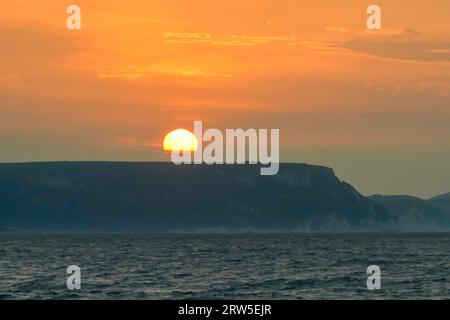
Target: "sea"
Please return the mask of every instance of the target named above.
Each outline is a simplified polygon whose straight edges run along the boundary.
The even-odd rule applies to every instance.
[[[141,300],[170,299],[347,299],[450,299],[450,234],[444,233],[427,234],[423,233],[333,234],[228,234],[187,234],[45,233],[39,234],[6,232],[0,234],[0,299],[137,299]],[[68,266],[79,266],[80,289],[68,289],[67,280],[74,274],[68,273]],[[379,287],[368,289],[367,280],[372,274],[367,271],[369,266],[378,266]]]

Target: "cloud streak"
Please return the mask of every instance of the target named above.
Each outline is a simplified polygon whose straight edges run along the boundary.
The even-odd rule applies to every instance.
[[[277,36],[255,35],[238,35],[216,36],[206,33],[197,33],[183,32],[179,33],[175,32],[167,32],[163,34],[165,44],[166,43],[177,44],[200,44],[213,46],[236,47],[243,47],[256,46],[271,43],[277,43],[287,45],[293,45],[298,42],[298,38],[294,36]]]
[[[355,40],[346,41],[336,45],[337,47],[360,53],[368,54],[374,56],[391,59],[416,61],[435,62],[450,62],[450,42],[437,42],[415,41],[390,41],[382,40],[378,41],[362,39],[353,39]]]

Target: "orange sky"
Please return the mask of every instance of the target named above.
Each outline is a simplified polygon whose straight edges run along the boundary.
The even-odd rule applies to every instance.
[[[326,0],[312,1],[290,0],[239,0],[71,1],[52,0],[32,1],[1,1],[0,20],[0,161],[79,160],[169,160],[161,149],[162,136],[167,132],[178,127],[191,128],[193,120],[203,120],[207,127],[228,128],[279,128],[281,137],[281,159],[285,161],[306,162],[332,166],[340,178],[346,179],[364,193],[405,193],[427,196],[450,191],[450,6],[449,0],[405,1],[375,1],[382,9],[382,31],[366,30],[366,7],[373,2],[357,0]],[[82,31],[66,30],[66,7],[74,3],[81,7]]]

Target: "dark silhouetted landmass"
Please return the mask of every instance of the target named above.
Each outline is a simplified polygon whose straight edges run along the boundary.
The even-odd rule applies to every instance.
[[[443,205],[450,206],[450,192],[448,193],[444,193],[446,194],[439,195],[430,199],[432,201],[436,203],[442,204]]]
[[[77,162],[50,162],[46,163],[0,164],[0,224],[16,230],[39,231],[154,231],[158,232],[175,231],[303,231],[322,232],[379,231],[395,229],[399,226],[394,214],[359,193],[350,185],[339,180],[330,168],[303,164],[281,164],[279,174],[274,176],[260,176],[258,165],[187,165],[177,166],[169,163]]]
[[[395,217],[398,221],[400,229],[407,231],[450,231],[450,194],[446,194],[427,200],[421,199],[416,197],[399,195],[397,196],[384,196],[376,195],[368,198],[389,210]]]

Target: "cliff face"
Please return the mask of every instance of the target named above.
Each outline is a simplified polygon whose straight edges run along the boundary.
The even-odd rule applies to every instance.
[[[278,231],[374,231],[394,228],[397,224],[396,218],[386,209],[359,194],[352,186],[339,180],[330,168],[301,164],[281,164],[279,174],[274,176],[259,176],[259,165],[188,165],[176,166],[170,163],[63,162],[53,163],[0,164],[0,224],[19,230],[80,231],[210,231],[226,230],[230,231],[253,230]]]
[[[437,231],[450,231],[450,207],[449,194],[446,194],[427,200],[409,196],[385,196],[375,195],[368,198],[386,208],[390,211],[398,222],[398,229],[406,231],[428,231],[432,232]]]

